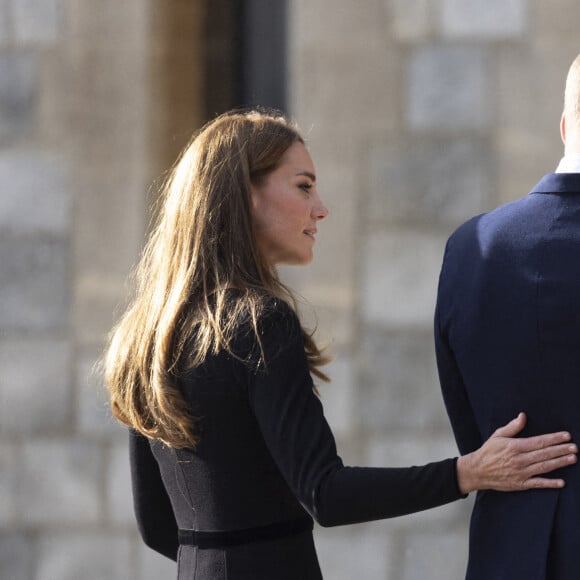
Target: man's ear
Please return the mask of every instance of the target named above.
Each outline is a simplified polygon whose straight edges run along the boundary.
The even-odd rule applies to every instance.
[[[563,143],[566,144],[566,122],[565,113],[563,112],[561,117],[560,126],[560,132]]]

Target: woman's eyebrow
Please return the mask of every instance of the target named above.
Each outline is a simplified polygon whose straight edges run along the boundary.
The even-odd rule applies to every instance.
[[[314,182],[316,181],[316,176],[312,173],[308,171],[304,171],[296,174],[296,176],[305,176],[307,177]]]

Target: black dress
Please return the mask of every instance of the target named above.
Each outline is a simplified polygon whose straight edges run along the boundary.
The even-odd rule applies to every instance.
[[[225,352],[207,359],[203,365],[189,372],[179,384],[199,422],[201,440],[196,450],[177,450],[130,432],[130,447],[134,503],[140,532],[147,545],[178,562],[178,580],[321,580],[321,574],[312,539],[312,517],[322,526],[350,524],[402,515],[441,505],[460,498],[454,459],[408,468],[368,468],[344,466],[337,453],[333,435],[323,415],[322,404],[313,392],[298,318],[284,302],[277,302],[260,323],[265,364],[255,365],[258,354],[250,333],[242,329],[234,345],[235,357]]]

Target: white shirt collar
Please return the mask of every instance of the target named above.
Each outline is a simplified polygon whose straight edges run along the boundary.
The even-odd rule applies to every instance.
[[[565,155],[561,160],[556,170],[556,173],[580,173],[580,153],[575,155]]]

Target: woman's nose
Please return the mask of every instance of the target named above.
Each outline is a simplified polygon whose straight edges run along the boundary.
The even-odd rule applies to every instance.
[[[317,200],[318,203],[314,206],[312,214],[315,219],[320,220],[324,219],[328,216],[329,212],[325,205],[324,205],[320,199]]]

